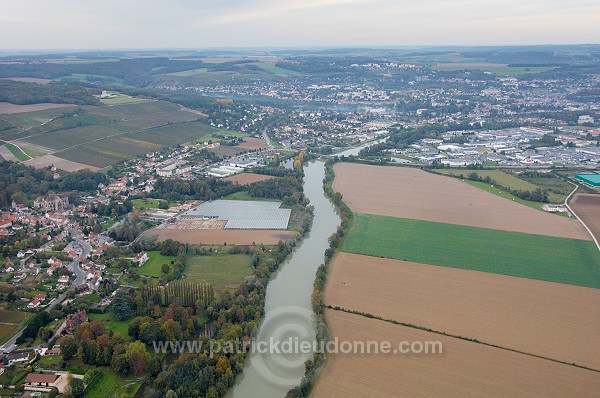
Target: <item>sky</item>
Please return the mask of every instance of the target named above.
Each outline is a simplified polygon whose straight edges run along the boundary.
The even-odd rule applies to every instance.
[[[600,44],[600,1],[594,0],[281,0],[0,0],[0,49],[154,49],[165,48],[200,49],[220,47],[298,47],[468,45],[581,44]]]

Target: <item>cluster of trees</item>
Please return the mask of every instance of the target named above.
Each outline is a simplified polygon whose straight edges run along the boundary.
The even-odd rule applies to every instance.
[[[171,283],[164,287],[152,286],[145,286],[141,288],[140,293],[142,298],[146,303],[151,302],[166,306],[173,303],[192,308],[198,307],[202,308],[214,300],[214,289],[212,284],[200,283]]]
[[[7,102],[22,105],[42,103],[62,103],[82,105],[100,105],[100,101],[91,94],[100,94],[100,92],[95,93],[85,88],[77,86],[64,84],[55,83],[43,84],[0,79],[0,102]]]
[[[261,181],[248,185],[247,190],[248,194],[253,197],[264,198],[269,198],[282,200],[285,205],[304,205],[308,202],[303,193],[301,174],[296,174],[280,178]]]
[[[61,341],[62,358],[66,361],[79,357],[84,364],[95,366],[109,366],[122,376],[139,376],[146,373],[157,375],[160,371],[161,365],[158,359],[150,355],[143,343],[139,341],[126,343],[123,337],[106,331],[103,325],[98,322],[93,321],[83,323],[78,326],[73,336],[64,337]]]
[[[90,205],[88,210],[92,213],[105,217],[115,217],[121,215],[127,214],[133,210],[133,203],[129,200],[122,202],[118,202],[112,199],[108,204],[98,203],[94,205]]]
[[[544,134],[539,140],[531,141],[528,145],[533,148],[544,147],[549,147],[560,146],[561,142],[559,141],[554,137],[549,134]]]
[[[44,196],[52,192],[58,192],[56,193],[75,191],[80,192],[92,192],[96,190],[99,183],[107,184],[108,180],[104,174],[97,172],[93,172],[86,170],[79,171],[68,174],[54,180],[54,172],[46,168],[38,169],[19,163],[4,161],[0,163],[0,208],[8,208],[13,200],[17,203],[26,203],[38,196]]]
[[[109,231],[108,235],[112,238],[117,241],[128,242],[132,242],[144,231],[152,226],[151,222],[140,219],[136,214],[132,213],[130,216],[125,219],[117,226]],[[113,215],[118,215],[116,214],[110,214]]]
[[[35,339],[38,335],[41,328],[45,327],[52,319],[47,311],[42,311],[35,315],[29,322],[23,331],[23,332],[16,341],[17,344],[21,344],[27,341]]]
[[[151,196],[171,201],[198,200],[213,200],[239,191],[244,188],[238,184],[234,184],[230,182],[214,178],[198,179],[191,181],[175,178],[171,179],[158,179]]]

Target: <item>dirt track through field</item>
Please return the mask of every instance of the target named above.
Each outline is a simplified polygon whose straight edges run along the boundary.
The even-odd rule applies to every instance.
[[[600,377],[599,373],[499,349],[443,336],[339,311],[327,310],[326,314],[332,336],[347,341],[388,341],[397,347],[400,341],[442,341],[444,354],[440,355],[427,355],[375,354],[365,355],[343,354],[331,354],[311,397],[316,398],[347,397],[596,397],[600,387]]]
[[[167,239],[172,239],[183,243],[198,244],[221,244],[225,243],[230,244],[276,244],[280,241],[284,241],[292,238],[297,233],[293,231],[277,230],[188,230],[156,229],[148,232],[148,235],[155,235],[159,241]]]
[[[570,206],[583,221],[593,233],[596,239],[600,241],[600,194],[575,194],[571,201]]]
[[[578,239],[592,240],[585,228],[576,220],[546,213],[508,200],[471,186],[457,179],[433,174],[413,168],[374,166],[350,163],[337,163],[335,169],[334,190],[342,193],[344,202],[355,212],[400,217],[503,230]]]
[[[374,315],[378,317],[421,326],[448,333],[477,339],[484,342],[600,370],[600,319],[598,312],[600,305],[600,290],[474,271],[457,269],[339,252],[332,266],[326,289],[325,304]]]
[[[257,182],[276,178],[277,177],[266,175],[257,174],[251,173],[242,173],[227,177],[223,179],[228,181],[242,185],[246,185]]]

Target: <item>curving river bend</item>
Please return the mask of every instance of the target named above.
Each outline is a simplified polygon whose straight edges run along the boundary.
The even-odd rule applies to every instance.
[[[318,268],[324,261],[324,252],[329,247],[328,239],[336,230],[340,223],[340,219],[333,205],[324,194],[322,184],[325,173],[324,161],[311,161],[305,166],[304,191],[314,209],[314,218],[311,230],[269,283],[266,292],[265,317],[259,329],[258,341],[267,340],[273,335],[281,337],[300,335],[302,340],[315,341],[315,333],[311,317],[312,310],[310,301],[316,272]],[[279,356],[274,358],[270,355],[250,354],[245,366],[243,374],[238,377],[235,386],[228,391],[227,398],[283,398],[288,391],[299,383],[304,374],[304,362],[310,355],[304,357],[297,355]]]

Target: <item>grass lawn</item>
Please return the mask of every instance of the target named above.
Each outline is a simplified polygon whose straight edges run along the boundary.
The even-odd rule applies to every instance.
[[[30,160],[28,159],[32,158],[25,153],[18,147],[8,142],[5,146],[18,160],[23,161]]]
[[[134,207],[139,210],[152,209],[157,209],[159,205],[159,203],[164,202],[163,200],[155,199],[134,199],[133,202]],[[169,206],[173,204],[168,202]]]
[[[158,251],[147,252],[149,259],[142,267],[138,268],[139,274],[144,276],[157,277],[157,278],[162,276],[162,272],[161,268],[164,263],[168,264],[171,268],[171,262],[177,258],[174,256],[165,256],[161,255]]]
[[[105,313],[101,314],[91,313],[87,315],[91,321],[96,321],[100,322],[104,325],[107,330],[111,330],[115,333],[123,337],[127,340],[131,340],[130,339],[128,332],[129,321],[118,321],[112,313]]]
[[[216,285],[236,287],[242,283],[245,277],[252,273],[251,262],[250,256],[243,254],[219,254],[207,256],[188,256],[185,272],[185,280],[188,281],[212,283]]]
[[[37,365],[41,367],[46,367],[54,369],[58,369],[59,366],[62,361],[62,355],[50,355],[46,356],[40,357],[39,361],[36,362]]]
[[[356,214],[349,234],[343,246],[344,251],[353,253],[398,259],[420,263],[459,268],[596,288],[600,288],[600,254],[592,241],[561,238],[425,221],[372,215]]]
[[[123,378],[108,367],[103,367],[98,369],[100,369],[102,373],[101,377],[86,389],[85,394],[85,398],[94,398],[133,397],[145,379],[133,378]]]

